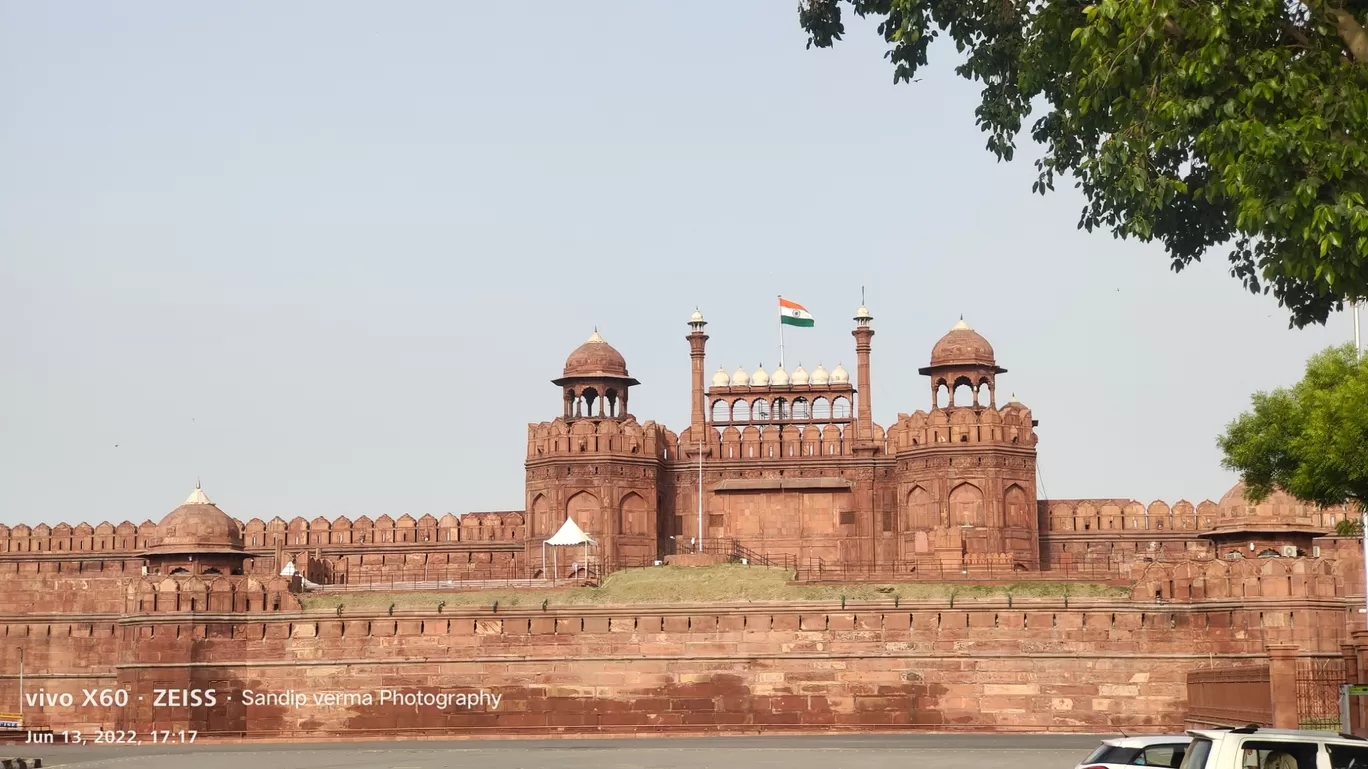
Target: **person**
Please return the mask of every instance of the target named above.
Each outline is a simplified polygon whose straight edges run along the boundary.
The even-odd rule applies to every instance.
[[[1262,769],[1298,769],[1298,764],[1295,758],[1289,753],[1282,751],[1273,751],[1265,758]]]

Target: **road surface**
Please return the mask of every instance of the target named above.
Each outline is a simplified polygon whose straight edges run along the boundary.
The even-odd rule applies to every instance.
[[[288,744],[214,744],[126,747],[88,746],[0,746],[7,754],[43,758],[45,767],[148,769],[437,769],[460,766],[464,769],[876,769],[979,769],[997,767],[1016,769],[1073,769],[1103,737],[1078,735],[915,735],[666,738],[658,739],[611,739],[367,742]]]

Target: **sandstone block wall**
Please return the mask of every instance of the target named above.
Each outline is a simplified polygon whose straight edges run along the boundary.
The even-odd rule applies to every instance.
[[[28,686],[74,692],[95,685],[126,688],[134,698],[128,707],[30,708],[30,723],[58,728],[194,728],[204,733],[382,733],[411,728],[481,731],[766,728],[1012,728],[1114,731],[1118,726],[1159,731],[1181,727],[1184,716],[1184,674],[1194,667],[1262,660],[1269,639],[1296,640],[1309,653],[1336,653],[1346,633],[1342,605],[1269,604],[1260,608],[1141,607],[1122,602],[1000,602],[940,606],[731,606],[586,608],[573,611],[379,614],[161,615],[97,621],[5,625],[0,665],[14,671],[16,646],[28,647]],[[498,709],[400,707],[381,703],[294,707],[245,703],[243,693],[359,694],[419,690],[431,692],[487,691],[502,697]],[[155,707],[155,689],[217,689],[213,707]],[[17,680],[0,678],[0,705],[17,701]]]

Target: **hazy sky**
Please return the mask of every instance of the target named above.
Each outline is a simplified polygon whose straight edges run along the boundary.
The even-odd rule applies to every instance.
[[[997,348],[1002,400],[1014,392],[1040,419],[1039,465],[1045,495],[1217,500],[1235,480],[1220,468],[1215,437],[1255,391],[1296,382],[1308,354],[1353,335],[1347,314],[1320,329],[1288,331],[1286,312],[1228,278],[1223,255],[1175,276],[1159,248],[1075,230],[1082,198],[1070,188],[1045,198],[1031,195],[1034,147],[998,165],[972,121],[978,88],[953,76],[954,47],[938,44],[921,83],[895,86],[873,27],[858,23],[834,51],[805,50],[793,0],[734,2],[451,3],[447,2],[0,2],[0,523],[158,519],[180,503],[200,475],[208,495],[238,518],[521,509],[527,424],[559,415],[558,376],[566,355],[598,328],[643,384],[632,393],[632,413],[682,430],[690,417],[687,319],[697,305],[709,320],[708,370],[777,365],[776,293],[806,304],[818,325],[787,333],[787,363],[853,365],[852,321],[864,285],[875,321],[873,406],[877,423],[929,406],[929,385],[915,371],[961,314]]]

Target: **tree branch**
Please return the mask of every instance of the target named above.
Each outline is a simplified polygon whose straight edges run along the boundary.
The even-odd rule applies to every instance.
[[[1313,11],[1322,12],[1333,23],[1351,58],[1359,64],[1368,64],[1368,30],[1348,11],[1330,6],[1320,0],[1299,0],[1304,6]]]
[[[1335,22],[1340,36],[1344,41],[1354,59],[1359,63],[1368,64],[1368,30],[1348,11],[1340,9],[1328,8],[1327,14],[1331,20]]]

